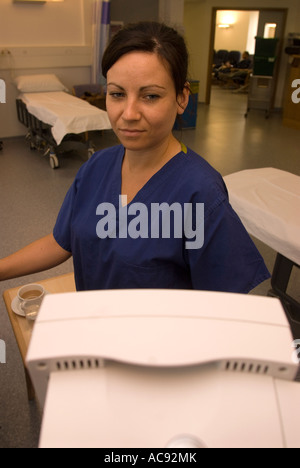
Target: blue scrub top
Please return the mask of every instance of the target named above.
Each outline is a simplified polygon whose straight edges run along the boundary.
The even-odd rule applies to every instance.
[[[81,167],[62,205],[53,233],[56,240],[61,247],[72,253],[77,290],[152,288],[208,290],[230,292],[247,293],[270,276],[263,260],[238,217],[229,204],[227,191],[222,178],[204,159],[189,149],[181,151],[150,179],[126,208],[128,218],[124,218],[124,210],[120,206],[121,182],[121,172],[125,149],[120,145],[95,153],[91,159]],[[194,231],[201,224],[196,222],[199,213],[196,208],[204,205],[204,242],[200,248],[187,248],[187,240],[183,226],[180,237],[170,221],[170,235],[166,237],[162,233],[162,226],[155,230],[156,236],[151,235],[151,223],[159,222],[151,216],[153,204],[180,205],[184,214],[184,207],[193,207],[192,215]],[[130,209],[141,206],[149,213],[147,226],[149,235],[146,239],[145,229],[139,224],[138,211],[130,215]],[[126,228],[120,227],[121,219],[126,220]],[[107,214],[115,215],[114,219]]]

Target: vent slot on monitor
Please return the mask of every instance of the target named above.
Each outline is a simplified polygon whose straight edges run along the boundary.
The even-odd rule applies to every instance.
[[[225,370],[228,371],[244,372],[251,373],[262,374],[267,375],[269,372],[269,366],[261,363],[245,362],[241,361],[227,361],[225,365]]]
[[[66,360],[56,361],[56,371],[69,371],[74,370],[95,369],[102,368],[104,365],[104,361],[101,359],[72,359],[70,360]]]

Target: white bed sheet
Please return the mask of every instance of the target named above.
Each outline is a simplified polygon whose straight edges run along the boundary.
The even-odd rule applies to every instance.
[[[223,177],[228,188],[230,203],[241,219],[248,232],[272,248],[277,252],[300,265],[300,177],[290,173],[273,168],[261,168],[263,169],[246,170]]]
[[[20,95],[20,99],[26,104],[28,111],[38,119],[52,127],[52,134],[58,146],[67,134],[79,134],[87,131],[102,130],[106,130],[111,129],[111,125],[108,116],[107,112],[89,104],[90,103],[64,92],[49,92],[45,93],[24,93]]]

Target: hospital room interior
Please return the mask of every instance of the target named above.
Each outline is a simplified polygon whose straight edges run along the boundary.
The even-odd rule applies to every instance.
[[[92,0],[0,0],[0,259],[51,233],[66,194],[79,170],[95,152],[119,144],[110,126],[105,107],[105,81],[95,63],[108,36],[96,30],[101,16],[96,14],[96,4],[108,3],[109,23],[100,25],[110,36],[126,24],[144,20],[161,21],[178,29],[185,37],[190,54],[189,76],[194,91],[182,127],[173,128],[176,138],[200,155],[222,175],[226,183],[230,200],[243,221],[270,273],[279,281],[274,290],[271,277],[251,291],[250,296],[280,298],[285,304],[285,313],[289,314],[290,303],[296,329],[300,321],[299,222],[300,198],[300,2],[296,0],[218,0],[111,0],[107,2]],[[5,346],[5,359],[0,357],[0,448],[38,448],[43,418],[39,402],[29,394],[30,378],[24,362],[24,344],[20,340],[18,324],[8,312],[12,295],[24,285],[60,278],[71,279],[73,272],[73,263],[71,259],[61,265],[45,272],[0,282],[0,340]],[[29,106],[35,106],[23,96],[41,91],[45,82],[33,78],[47,75],[55,89],[44,89],[51,92],[59,91],[66,95],[66,102],[71,96],[90,108],[97,122],[95,127],[81,128],[80,141],[68,141],[60,148],[65,133],[59,127],[55,136],[47,123],[47,133],[37,119],[30,118]],[[222,63],[217,59],[219,51],[238,52],[233,68],[241,61],[244,51],[250,52],[251,64],[242,81],[219,79],[215,69]],[[270,215],[268,189],[274,192],[275,202],[281,207],[281,193],[287,193],[288,211]],[[265,39],[274,45],[267,59],[258,62],[256,48]],[[242,210],[250,181],[258,185],[259,194],[249,197],[257,207]],[[282,266],[288,276],[287,284],[279,271]],[[292,340],[300,337],[292,333],[288,353],[292,353]],[[265,230],[261,229],[259,218],[267,221]],[[274,179],[284,184],[276,191]],[[95,54],[95,41],[101,42],[99,50]],[[235,183],[247,174],[244,184]],[[246,218],[251,210],[252,219]]]

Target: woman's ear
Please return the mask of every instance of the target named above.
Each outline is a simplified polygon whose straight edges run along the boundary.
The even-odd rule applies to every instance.
[[[181,115],[183,114],[186,109],[187,105],[188,106],[190,94],[190,84],[187,82],[184,87],[183,91],[179,94],[177,98],[178,110],[178,114]]]

